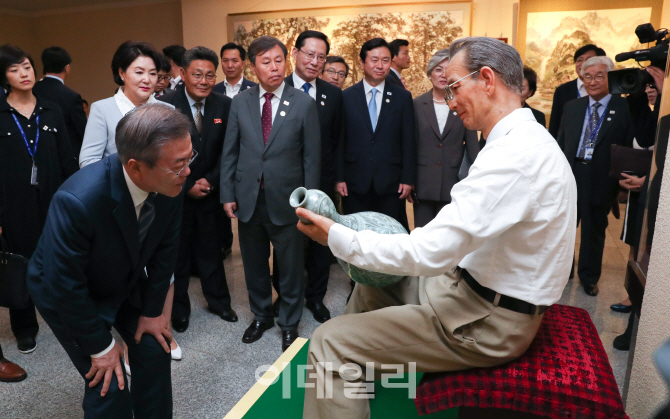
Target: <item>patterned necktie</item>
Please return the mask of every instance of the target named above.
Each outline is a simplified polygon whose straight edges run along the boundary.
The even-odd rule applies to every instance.
[[[263,105],[261,118],[264,144],[267,144],[272,127],[272,106],[271,101],[274,95],[274,94],[270,92],[266,92],[264,95],[265,101]]]
[[[148,196],[144,202],[142,207],[140,213],[138,220],[139,230],[139,237],[140,245],[142,245],[149,229],[155,217],[155,210],[153,202],[156,195],[157,194],[152,192]]]
[[[202,135],[202,128],[203,116],[201,110],[203,105],[200,101],[195,103],[196,110],[196,114],[194,120],[196,128],[197,131],[199,135]]]
[[[578,158],[585,158],[586,148],[591,142],[591,137],[594,131],[596,130],[599,119],[599,116],[597,110],[601,105],[598,101],[592,105],[592,110],[589,121],[585,130],[578,156]],[[597,137],[597,131],[596,134]]]
[[[371,97],[370,101],[368,105],[369,114],[372,126],[373,132],[374,132],[376,128],[377,118],[377,111],[376,96],[377,92],[378,92],[376,88],[372,88],[371,91]]]
[[[310,84],[306,82],[302,87],[302,89],[305,93],[309,94],[309,90],[311,86]]]

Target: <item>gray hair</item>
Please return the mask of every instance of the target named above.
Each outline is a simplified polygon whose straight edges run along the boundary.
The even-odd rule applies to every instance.
[[[450,58],[449,49],[441,49],[434,54],[430,59],[427,65],[426,73],[429,78],[433,70],[436,66],[445,60],[447,60]]]
[[[609,57],[605,56],[595,56],[590,58],[582,65],[581,70],[581,75],[583,78],[586,68],[597,65],[604,65],[607,67],[607,71],[609,72],[614,70],[614,63]]]
[[[190,123],[188,118],[181,112],[171,107],[161,103],[146,104],[136,108],[124,116],[117,125],[115,140],[120,161],[125,164],[131,159],[145,162],[154,166],[160,157],[163,146],[170,141],[182,139],[190,135]]]
[[[463,60],[464,65],[470,73],[476,71],[486,66],[492,69],[495,73],[499,75],[503,84],[512,92],[520,95],[522,90],[523,74],[523,64],[520,56],[516,49],[505,43],[496,39],[487,37],[465,37],[457,40],[452,43],[449,49],[452,60],[459,52],[464,51]],[[475,78],[479,76],[478,73],[471,76]]]

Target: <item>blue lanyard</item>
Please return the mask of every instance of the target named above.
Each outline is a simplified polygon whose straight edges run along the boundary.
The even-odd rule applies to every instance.
[[[37,150],[39,138],[40,131],[39,130],[39,120],[40,116],[37,114],[36,121],[36,136],[34,148],[35,149],[31,150],[27,137],[23,129],[16,116],[12,112],[12,115],[21,133],[28,151],[34,163],[35,158],[34,157]]]
[[[591,145],[593,142],[598,133],[606,114],[607,110],[607,106],[606,106],[601,117],[600,118],[595,128],[592,132],[589,139]],[[591,106],[589,106],[588,109],[588,122],[590,125],[591,117]]]

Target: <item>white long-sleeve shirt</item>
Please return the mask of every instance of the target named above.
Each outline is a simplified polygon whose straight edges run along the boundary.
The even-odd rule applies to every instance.
[[[328,243],[335,256],[362,268],[389,274],[412,276],[438,276],[458,266],[466,269],[482,285],[503,294],[537,305],[549,305],[558,301],[568,280],[573,258],[576,229],[576,183],[567,160],[554,139],[535,119],[530,109],[517,109],[497,123],[487,138],[487,143],[471,167],[468,177],[456,184],[451,192],[452,201],[440,211],[435,219],[422,228],[417,228],[409,235],[382,235],[369,231],[356,232],[336,223],[330,230]]]

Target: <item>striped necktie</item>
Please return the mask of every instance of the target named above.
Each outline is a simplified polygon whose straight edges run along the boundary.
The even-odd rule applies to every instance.
[[[155,217],[155,210],[153,202],[157,193],[153,192],[148,195],[142,206],[138,220],[139,230],[139,237],[140,245],[142,245],[150,227]]]

